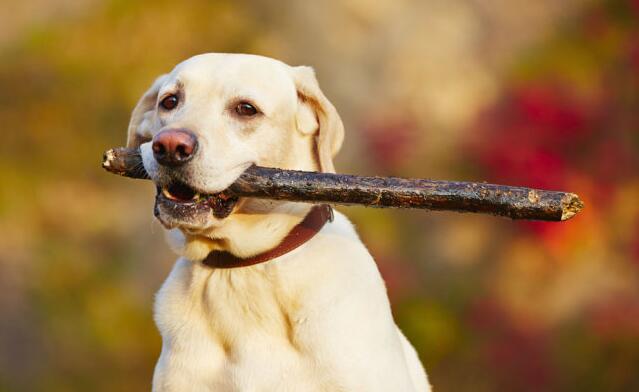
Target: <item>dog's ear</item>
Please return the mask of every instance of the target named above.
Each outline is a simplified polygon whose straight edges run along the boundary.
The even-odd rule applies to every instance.
[[[314,134],[317,158],[321,172],[335,172],[333,158],[339,150],[342,144],[344,136],[344,126],[335,108],[321,91],[313,69],[306,66],[293,67],[293,77],[296,87],[299,101],[296,121],[298,130],[306,134]]]
[[[134,148],[147,141],[150,141],[152,137],[151,129],[153,122],[153,115],[157,99],[157,95],[161,86],[166,79],[166,74],[157,78],[151,86],[140,99],[132,112],[128,128],[127,147]]]

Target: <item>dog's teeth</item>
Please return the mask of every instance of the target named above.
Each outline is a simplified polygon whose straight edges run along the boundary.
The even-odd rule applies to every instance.
[[[170,200],[183,202],[188,201],[177,197],[171,193],[168,187],[164,187],[166,188],[162,188],[161,192],[166,198]],[[194,201],[198,201],[204,197],[203,195],[199,193],[195,193],[189,200]]]
[[[177,200],[175,196],[174,196],[169,192],[167,188],[164,188],[162,191],[163,194],[167,199],[172,200]]]

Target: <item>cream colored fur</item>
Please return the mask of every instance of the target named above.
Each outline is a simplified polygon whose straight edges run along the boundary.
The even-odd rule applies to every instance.
[[[200,262],[212,250],[225,250],[243,258],[274,248],[311,208],[305,204],[243,199],[228,218],[216,219],[213,215],[180,220],[161,210],[158,217],[167,229],[170,246],[181,256],[156,297],[155,318],[164,343],[153,381],[153,391],[429,391],[426,375],[414,349],[395,325],[383,281],[373,259],[346,218],[340,213],[307,243],[287,254],[263,264],[235,269],[213,269]],[[228,187],[250,164],[291,169],[334,171],[332,160],[343,140],[343,126],[335,109],[322,93],[310,67],[291,67],[279,61],[259,56],[231,54],[204,54],[184,61],[169,74],[160,76],[134,109],[129,128],[128,146],[140,146],[146,171],[160,184],[173,174],[154,160],[149,141],[159,130],[185,127],[196,134],[201,147],[179,179],[205,193],[216,193]],[[232,111],[238,100],[251,100],[262,113],[250,119],[240,118]],[[168,93],[181,93],[180,107],[168,113],[157,109],[158,103]]]

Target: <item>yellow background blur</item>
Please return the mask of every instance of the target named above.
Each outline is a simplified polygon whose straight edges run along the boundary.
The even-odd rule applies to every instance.
[[[314,65],[324,91],[337,107],[346,125],[347,139],[336,163],[339,172],[483,181],[575,191],[587,201],[586,212],[563,224],[520,223],[492,217],[444,213],[339,208],[353,220],[384,275],[398,323],[418,349],[436,391],[639,391],[639,0],[484,0],[172,1],[24,0],[0,4],[0,391],[147,391],[161,343],[152,321],[152,298],[174,261],[152,216],[153,185],[108,175],[99,167],[103,150],[123,144],[130,110],[155,77],[189,56],[204,52],[249,52],[278,58],[288,63]]]

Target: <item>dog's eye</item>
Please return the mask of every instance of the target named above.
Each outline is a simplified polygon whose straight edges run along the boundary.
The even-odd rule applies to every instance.
[[[175,108],[178,104],[178,97],[175,95],[170,95],[166,97],[159,103],[161,107],[167,110],[171,110]]]
[[[236,106],[235,110],[238,115],[242,116],[246,116],[250,117],[255,115],[259,112],[258,111],[254,106],[247,102],[241,102]]]

